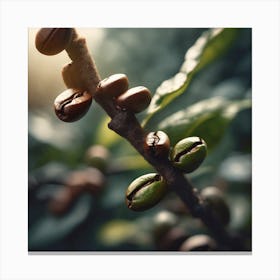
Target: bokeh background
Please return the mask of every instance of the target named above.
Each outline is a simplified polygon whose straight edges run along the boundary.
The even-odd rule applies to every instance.
[[[173,193],[168,194],[158,205],[151,209],[141,213],[129,211],[125,203],[125,191],[130,182],[139,176],[154,170],[122,139],[107,128],[108,118],[95,102],[85,117],[74,123],[64,123],[57,119],[53,110],[53,102],[56,96],[66,89],[61,76],[61,68],[70,61],[65,51],[55,56],[44,56],[37,51],[34,44],[35,36],[38,29],[29,29],[28,130],[28,164],[29,180],[28,205],[29,251],[162,251],[177,250],[184,239],[198,233],[208,233],[206,228],[197,220],[190,216],[187,209]],[[207,28],[109,28],[105,29],[87,28],[77,28],[78,33],[86,37],[89,49],[94,58],[102,79],[114,73],[124,73],[128,76],[131,87],[142,85],[150,89],[153,94],[161,83],[178,72],[187,50]],[[201,190],[208,186],[216,186],[223,192],[229,207],[231,216],[228,229],[237,233],[245,240],[247,250],[251,250],[251,141],[251,108],[240,111],[232,121],[218,144],[199,169],[188,176],[197,189]],[[156,128],[158,121],[197,102],[216,96],[221,96],[231,101],[251,98],[251,29],[240,29],[238,37],[226,54],[207,67],[196,76],[188,90],[188,95],[182,95],[169,105],[150,125],[151,129]],[[98,170],[105,176],[104,189],[98,194],[85,192],[74,198],[65,211],[56,211],[51,205],[66,198],[60,192],[65,189],[66,181],[73,172],[86,170],[90,167]],[[89,161],[87,155],[89,148],[99,145],[99,155],[102,159]],[[146,112],[136,115],[141,122]]]

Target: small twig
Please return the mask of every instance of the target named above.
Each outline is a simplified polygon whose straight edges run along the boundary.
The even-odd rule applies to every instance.
[[[95,94],[97,86],[100,81],[100,77],[97,69],[93,59],[92,59],[87,47],[85,38],[79,37],[75,29],[73,29],[72,35],[72,39],[71,44],[65,49],[72,61],[76,63],[78,71],[77,75],[79,75],[79,78],[84,85],[86,90],[93,95]]]

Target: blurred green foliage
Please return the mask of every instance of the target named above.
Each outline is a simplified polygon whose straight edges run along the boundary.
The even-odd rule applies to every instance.
[[[185,92],[190,84],[194,76],[206,66],[214,60],[220,57],[230,46],[234,41],[238,33],[238,29],[230,28],[214,28],[206,31],[198,38],[193,46],[187,50],[184,61],[178,73],[170,79],[163,82],[157,89],[148,110],[148,114],[144,121],[145,126],[149,120],[160,110],[164,109],[172,100]]]
[[[150,89],[154,97],[149,110],[138,115],[139,121],[144,122],[147,130],[159,129],[167,132],[173,145],[179,140],[188,136],[199,136],[205,139],[210,149],[208,156],[199,169],[188,175],[198,190],[214,185],[221,189],[225,195],[231,212],[231,220],[228,227],[246,239],[248,250],[251,249],[251,68],[251,29],[225,29],[218,32],[199,28],[157,29],[151,28],[147,29],[114,28],[103,30],[104,38],[94,56],[102,77],[115,73],[126,73],[132,86],[144,85]],[[188,235],[199,233],[207,233],[207,229],[190,217],[187,210],[173,193],[168,194],[158,205],[147,211],[138,213],[128,210],[125,203],[125,192],[128,185],[137,177],[154,171],[134,149],[123,139],[108,129],[107,124],[110,118],[94,103],[92,109],[82,120],[72,124],[61,123],[54,115],[30,110],[29,115],[28,155],[29,185],[28,207],[29,223],[29,250],[34,251],[144,251],[160,250],[158,231],[160,213],[166,213],[177,218],[170,224],[181,229]],[[49,211],[48,204],[64,183],[70,171],[86,168],[85,154],[89,147],[97,144],[105,146],[110,152],[110,159],[105,173],[107,182],[103,192],[97,196],[84,194],[77,198],[71,208],[63,216],[57,216]],[[192,46],[196,46],[199,38],[205,38],[196,53],[195,62],[189,69],[186,65],[189,57],[186,53]],[[175,85],[169,78],[185,72],[183,82]],[[169,86],[165,89],[161,86],[165,80],[173,86],[171,91]]]

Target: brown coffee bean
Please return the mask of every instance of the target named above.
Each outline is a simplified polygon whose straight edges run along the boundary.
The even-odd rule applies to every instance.
[[[137,86],[139,87],[135,87],[128,90],[117,98],[116,103],[118,106],[134,113],[138,113],[146,109],[150,103],[151,101],[151,94],[149,90],[145,87],[141,86]]]
[[[72,36],[73,29],[71,28],[42,28],[37,32],[35,40],[35,45],[38,51],[46,55],[55,55],[59,53],[65,49],[70,43]]]
[[[63,92],[59,95],[57,97],[54,102],[54,106],[55,112],[59,119],[66,122],[73,122],[78,120],[84,116],[87,112],[92,102],[92,98],[91,94],[85,91],[81,92],[83,91],[72,89],[68,89]]]
[[[170,145],[170,141],[168,136],[165,132],[161,131],[155,131],[157,132],[152,132],[148,133],[145,139],[144,146],[145,151],[148,153],[152,154],[153,156],[160,157],[167,157],[169,153]]]
[[[127,90],[129,85],[127,76],[124,74],[114,74],[103,80],[98,84],[97,90],[96,94],[104,95],[104,97],[112,98],[116,98]]]

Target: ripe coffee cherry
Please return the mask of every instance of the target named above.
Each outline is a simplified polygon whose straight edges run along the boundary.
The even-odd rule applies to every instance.
[[[73,122],[78,120],[82,118],[87,112],[92,102],[92,95],[86,91],[82,91],[74,89],[68,89],[63,92],[59,95],[57,97],[54,102],[54,106],[55,112],[58,118],[63,121],[68,122]]]
[[[71,28],[42,28],[37,32],[35,40],[35,45],[38,51],[43,54],[48,55],[55,55],[67,48],[70,43],[72,36],[73,29]]]
[[[158,157],[168,157],[170,146],[170,141],[168,135],[162,131],[158,131],[154,132],[151,132],[147,134],[144,144],[144,148],[146,152],[150,153],[155,156]]]
[[[101,95],[103,95],[109,98],[115,98],[122,94],[127,90],[129,85],[127,76],[124,74],[115,74],[106,78],[99,82],[98,87],[97,85],[97,90],[96,94]]]
[[[164,196],[167,190],[167,185],[161,176],[155,173],[151,173],[142,176],[134,180],[128,187],[126,194],[126,203],[129,209],[136,211],[143,211],[151,208],[157,204]]]
[[[128,90],[124,93],[119,96],[116,100],[116,104],[120,107],[134,113],[138,113],[146,109],[150,103],[151,101],[151,94],[149,90],[145,87],[141,86],[137,86],[139,87],[135,87]]]

